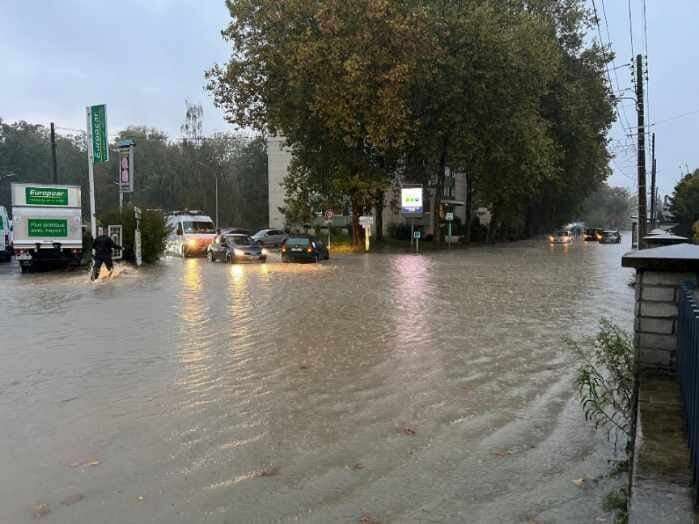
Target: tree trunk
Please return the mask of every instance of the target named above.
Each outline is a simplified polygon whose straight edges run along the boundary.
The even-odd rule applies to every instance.
[[[434,192],[433,219],[433,242],[434,246],[439,247],[442,241],[440,223],[441,202],[443,197],[447,149],[447,140],[445,137],[443,144],[439,162],[439,170],[437,174],[437,180]]]
[[[383,241],[383,219],[384,197],[384,191],[378,191],[376,197],[376,202],[375,206],[376,212],[376,241]]]
[[[466,181],[467,187],[466,186],[465,219],[464,223],[465,227],[464,235],[465,243],[470,243],[471,239],[471,233],[472,213],[473,215],[472,206],[472,199],[473,193],[472,188],[473,180],[473,176],[467,173],[466,177]]]
[[[361,214],[360,202],[356,195],[351,195],[350,199],[351,203],[352,211],[352,242],[353,246],[360,246],[362,243],[362,235],[361,228],[359,222],[359,218]]]

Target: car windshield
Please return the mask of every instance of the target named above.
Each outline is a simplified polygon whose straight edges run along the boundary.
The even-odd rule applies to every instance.
[[[310,240],[307,238],[289,238],[286,243],[287,246],[292,247],[304,247],[309,245]]]
[[[187,221],[183,223],[183,229],[185,233],[215,233],[215,228],[213,222],[207,221]]]
[[[224,237],[227,241],[240,246],[249,246],[255,244],[254,240],[249,237],[250,236],[244,235],[228,235]]]

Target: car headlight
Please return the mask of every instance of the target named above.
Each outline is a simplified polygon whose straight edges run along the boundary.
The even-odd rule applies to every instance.
[[[243,250],[236,248],[234,248],[234,255],[237,256],[242,256],[245,254]]]
[[[269,254],[269,250],[267,248],[263,248],[261,251],[261,254],[265,256],[268,256]]]
[[[191,239],[187,241],[187,245],[190,247],[196,247],[197,245],[198,244],[196,239]]]

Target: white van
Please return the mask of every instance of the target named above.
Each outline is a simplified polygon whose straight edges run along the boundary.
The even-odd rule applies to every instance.
[[[174,212],[168,216],[167,221],[170,231],[167,242],[166,248],[169,253],[185,257],[202,255],[206,253],[208,247],[216,236],[216,230],[214,222],[209,216],[205,215],[198,211],[185,211],[181,212]]]
[[[0,262],[7,262],[11,260],[12,248],[11,250],[12,242],[12,237],[11,226],[6,208],[4,206],[0,206]]]

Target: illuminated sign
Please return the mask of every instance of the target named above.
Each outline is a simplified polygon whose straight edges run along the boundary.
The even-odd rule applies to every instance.
[[[423,212],[423,187],[412,187],[410,188],[401,188],[401,214],[408,216],[422,216]]]

